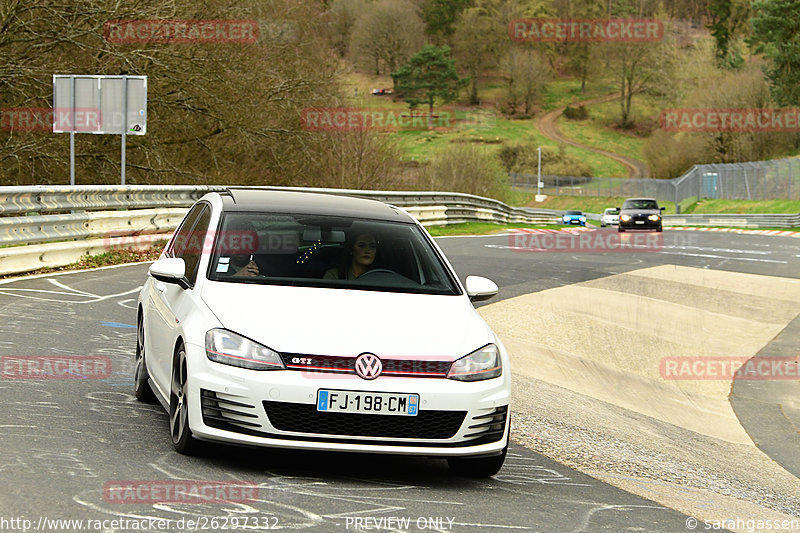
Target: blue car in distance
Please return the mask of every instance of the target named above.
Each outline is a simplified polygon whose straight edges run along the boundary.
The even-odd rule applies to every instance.
[[[586,226],[586,217],[581,211],[575,210],[567,210],[562,217],[562,223],[566,225],[575,225]]]

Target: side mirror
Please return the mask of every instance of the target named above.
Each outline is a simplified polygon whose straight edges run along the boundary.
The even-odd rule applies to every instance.
[[[465,284],[467,294],[471,301],[481,301],[489,299],[496,295],[498,291],[498,286],[492,281],[486,278],[478,276],[467,276]]]
[[[621,211],[622,210],[618,207],[615,207],[615,208],[617,212]]]
[[[661,208],[660,206],[660,211],[664,211],[665,209],[666,208],[662,206]]]
[[[156,261],[149,268],[149,272],[155,279],[163,282],[176,284],[185,289],[190,287],[185,278],[185,261],[181,258],[164,258]]]

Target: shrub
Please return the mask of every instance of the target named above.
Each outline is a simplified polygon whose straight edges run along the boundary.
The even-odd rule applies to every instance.
[[[449,146],[432,157],[422,174],[422,178],[418,185],[427,190],[449,191],[460,192],[495,198],[501,200],[506,199],[510,190],[507,176],[497,158],[486,150],[471,143],[457,143]]]
[[[585,106],[579,105],[576,107],[567,106],[564,110],[563,114],[567,119],[574,120],[586,120],[589,116],[588,111]]]

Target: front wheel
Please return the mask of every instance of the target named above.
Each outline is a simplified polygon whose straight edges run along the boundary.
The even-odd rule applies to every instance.
[[[618,232],[625,232],[626,230],[621,227],[619,227]]]
[[[185,346],[180,346],[173,358],[169,405],[169,416],[171,440],[175,450],[182,454],[190,455],[196,450],[198,442],[193,437],[189,426],[188,417],[187,376],[188,378]]]
[[[449,467],[454,474],[467,477],[489,477],[498,473],[503,466],[507,451],[508,446],[506,446],[499,455],[487,457],[470,458],[468,457],[452,457],[447,459]]]

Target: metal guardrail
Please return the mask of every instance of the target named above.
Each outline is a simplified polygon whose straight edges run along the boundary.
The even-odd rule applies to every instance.
[[[61,187],[0,188],[0,214],[29,214],[24,216],[0,216],[0,244],[33,244],[68,239],[83,239],[103,236],[174,231],[188,207],[207,192],[224,190],[224,187],[158,186],[127,187],[107,186]],[[363,191],[357,190],[268,187],[252,187],[273,190],[293,190],[363,197],[383,201],[404,208],[426,225],[439,225],[478,221],[505,223],[553,223],[558,216],[557,211],[514,208],[496,200],[460,193],[398,191]],[[38,214],[77,209],[83,211],[64,214]],[[126,209],[126,211],[107,211],[110,209]]]
[[[750,228],[789,228],[800,227],[800,213],[796,214],[700,214],[678,215],[667,215],[663,217],[663,226],[716,226]]]
[[[0,249],[0,275],[24,272],[43,267],[61,266],[77,261],[85,253],[98,253],[121,247],[144,248],[169,235],[179,224],[189,206],[207,192],[225,190],[220,186],[87,186],[61,187],[0,187],[0,245],[17,245]],[[480,221],[504,223],[536,224],[557,222],[558,211],[515,208],[493,199],[459,193],[403,191],[379,191],[270,187],[253,187],[274,190],[292,190],[344,195],[380,200],[405,209],[422,223],[428,226]]]
[[[126,209],[159,208],[164,207],[187,207],[204,194],[210,191],[224,190],[224,187],[206,186],[144,186],[58,186],[0,187],[0,215],[15,215],[29,213],[50,213],[54,212]]]
[[[86,239],[96,237],[107,237],[111,235],[129,235],[147,233],[161,233],[174,230],[182,219],[187,208],[161,208],[159,209],[139,209],[130,211],[88,212],[59,215],[48,215],[0,217],[0,244],[28,244],[49,242],[70,239]]]
[[[146,247],[167,236],[176,228],[189,206],[207,192],[225,190],[223,186],[89,186],[61,187],[0,187],[0,241],[0,245],[15,245],[0,248],[0,275],[24,272],[47,266],[61,266],[77,261],[84,253],[97,253],[119,247]],[[422,223],[429,226],[478,221],[527,224],[558,223],[563,211],[529,208],[514,208],[496,200],[468,194],[448,192],[382,191],[272,187],[250,187],[259,189],[304,191],[361,197],[383,201],[405,209]],[[665,225],[718,225],[748,227],[800,227],[800,214],[794,215],[669,215],[664,218]],[[599,214],[586,213],[589,220],[599,220]]]

